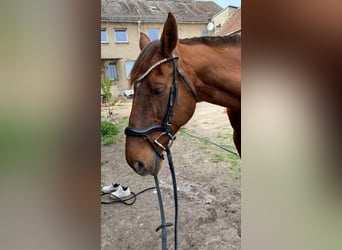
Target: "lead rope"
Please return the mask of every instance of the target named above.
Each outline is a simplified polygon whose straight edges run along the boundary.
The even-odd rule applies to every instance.
[[[178,248],[178,239],[177,235],[178,221],[178,200],[177,191],[176,178],[173,164],[172,157],[169,147],[167,146],[165,150],[167,154],[168,162],[171,175],[173,184],[174,201],[175,205],[174,228],[174,249],[177,250]],[[166,227],[174,225],[171,223],[166,223],[165,220],[165,215],[164,210],[161,193],[159,185],[158,177],[154,176],[155,183],[156,187],[160,210],[161,217],[161,221],[162,221],[161,225],[157,227],[156,231],[158,231],[162,228],[162,250],[166,250],[167,248],[167,240]]]

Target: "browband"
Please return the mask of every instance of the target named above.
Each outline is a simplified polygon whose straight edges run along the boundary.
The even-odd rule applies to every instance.
[[[171,57],[165,58],[159,61],[154,64],[142,75],[136,80],[136,82],[140,81],[146,77],[152,70],[161,64],[165,63],[166,62],[176,59],[178,59],[178,55],[177,57]]]

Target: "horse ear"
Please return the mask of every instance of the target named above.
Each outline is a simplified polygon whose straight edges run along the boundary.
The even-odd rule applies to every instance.
[[[162,53],[163,53],[165,57],[171,56],[173,51],[175,48],[177,44],[178,40],[178,31],[176,19],[172,13],[168,13],[168,16],[166,21],[164,25],[163,31],[160,39],[161,41],[161,45]]]
[[[147,35],[142,32],[140,32],[140,38],[139,45],[141,50],[145,48],[151,41]]]

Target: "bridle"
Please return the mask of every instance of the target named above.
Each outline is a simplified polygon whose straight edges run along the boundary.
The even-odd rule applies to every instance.
[[[175,56],[165,58],[152,65],[147,71],[138,78],[135,84],[142,80],[155,68],[164,63],[171,61],[173,66],[173,80],[170,92],[167,112],[163,122],[159,125],[153,125],[145,129],[138,129],[131,127],[126,127],[125,132],[126,136],[142,136],[149,144],[157,155],[162,159],[164,159],[163,151],[167,152],[167,157],[172,179],[175,207],[175,215],[174,224],[175,228],[174,233],[174,249],[178,248],[177,239],[178,211],[177,187],[176,183],[176,179],[170,148],[176,138],[174,131],[172,130],[173,112],[175,103],[178,103],[178,88],[177,73],[190,91],[196,102],[199,100],[195,91],[183,73],[178,67],[178,56],[175,51]],[[154,176],[160,209],[161,221],[162,221],[161,225],[157,227],[156,231],[162,229],[162,249],[167,250],[167,240],[166,227],[174,225],[171,223],[165,223],[165,216],[159,182],[156,173]],[[164,135],[168,136],[170,140],[168,146],[163,146],[158,140]],[[153,141],[150,139],[149,134],[157,131],[161,132]],[[162,149],[162,153],[157,149]]]
[[[168,147],[171,147],[173,143],[176,138],[174,131],[172,129],[172,124],[174,107],[175,103],[178,103],[178,87],[177,74],[180,76],[187,87],[190,91],[196,102],[198,101],[198,97],[194,89],[178,66],[178,56],[175,51],[175,56],[165,58],[152,65],[147,71],[138,78],[135,84],[146,78],[149,73],[154,69],[160,65],[167,62],[171,61],[173,65],[173,80],[172,85],[170,90],[168,106],[167,112],[165,117],[163,121],[160,125],[153,125],[145,129],[138,129],[131,127],[126,127],[125,132],[126,136],[142,136],[150,145],[156,154],[162,159],[164,159],[163,153],[158,150],[158,148],[166,152],[166,148],[158,141],[162,136],[166,135],[170,138],[169,142]],[[153,141],[150,139],[149,134],[157,131],[161,132]]]

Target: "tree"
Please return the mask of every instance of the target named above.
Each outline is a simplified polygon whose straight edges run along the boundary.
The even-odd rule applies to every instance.
[[[112,95],[111,91],[112,81],[109,79],[105,79],[105,81],[103,82],[101,82],[101,87],[103,94],[106,99],[106,104],[108,108],[108,112],[107,119],[108,121],[112,121],[114,119],[113,117],[113,113],[111,109]]]

